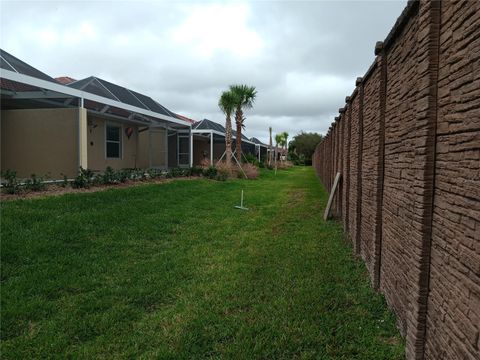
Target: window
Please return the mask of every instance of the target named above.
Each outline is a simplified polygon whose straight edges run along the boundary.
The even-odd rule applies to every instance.
[[[121,158],[121,126],[107,125],[106,128],[106,158]]]

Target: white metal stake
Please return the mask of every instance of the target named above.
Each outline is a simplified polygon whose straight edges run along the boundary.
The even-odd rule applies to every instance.
[[[236,206],[234,207],[240,209],[245,210],[249,210],[249,209],[243,206],[243,199],[244,193],[243,195],[243,191],[242,189],[241,196],[241,202],[240,206]]]

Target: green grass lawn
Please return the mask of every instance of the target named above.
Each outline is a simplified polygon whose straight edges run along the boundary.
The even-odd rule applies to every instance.
[[[205,180],[179,181],[158,185],[145,185],[99,192],[2,203],[1,224],[1,359],[25,359],[45,357],[72,358],[150,358],[319,359],[404,359],[404,343],[394,325],[395,320],[382,298],[371,289],[364,264],[354,257],[338,223],[322,221],[322,213],[327,197],[311,168],[296,168],[277,172],[263,171],[259,180],[218,182]],[[242,188],[249,211],[236,210]]]

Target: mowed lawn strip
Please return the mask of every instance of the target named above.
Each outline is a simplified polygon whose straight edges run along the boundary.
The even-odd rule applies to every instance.
[[[298,168],[277,172],[263,171],[259,180],[218,182],[205,180],[180,181],[99,192],[2,203],[1,246],[1,353],[3,359],[49,357],[98,358],[223,358],[404,359],[404,343],[394,325],[394,318],[381,297],[371,289],[364,265],[352,255],[339,223],[322,221],[322,213],[327,197],[311,168]],[[233,206],[239,203],[242,188],[249,211],[236,210]]]

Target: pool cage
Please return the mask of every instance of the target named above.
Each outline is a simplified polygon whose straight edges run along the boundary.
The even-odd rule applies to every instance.
[[[208,164],[215,164],[225,158],[225,153],[226,149],[225,142],[225,129],[222,125],[207,119],[205,119],[196,123],[192,126],[193,149],[192,153],[193,157],[192,162],[194,166]],[[242,136],[242,153],[257,156],[257,149],[256,144],[243,135]],[[236,131],[232,131],[232,152],[235,156],[236,140]]]
[[[269,146],[260,141],[258,138],[253,137],[249,140],[255,144],[255,154],[258,161],[264,163],[268,161]]]

